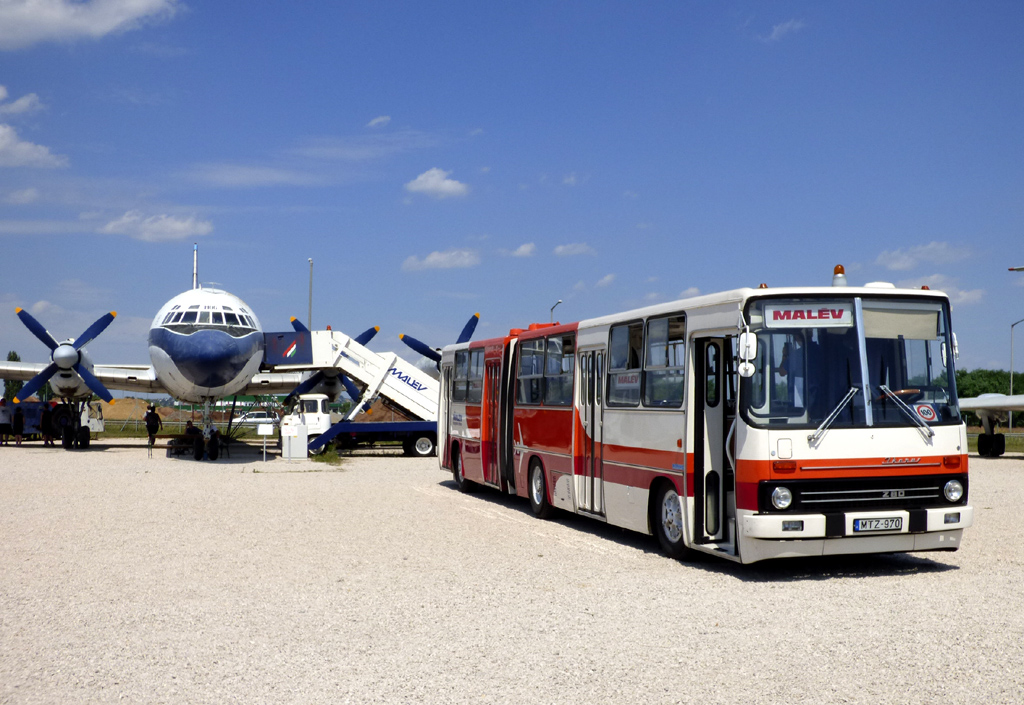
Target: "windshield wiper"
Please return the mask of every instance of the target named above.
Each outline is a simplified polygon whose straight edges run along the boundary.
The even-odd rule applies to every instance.
[[[813,446],[817,443],[858,391],[858,387],[854,384],[844,397],[833,410],[825,419],[812,435],[808,435],[808,443]]]
[[[879,385],[879,387],[884,394],[893,400],[897,408],[907,416],[918,428],[922,433],[926,441],[934,435],[934,431],[922,420],[918,416],[910,407],[885,385]]]

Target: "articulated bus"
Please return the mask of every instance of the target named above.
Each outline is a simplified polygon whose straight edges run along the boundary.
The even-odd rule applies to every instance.
[[[463,492],[483,486],[527,498],[535,515],[544,518],[556,508],[654,536],[673,558],[704,552],[745,563],[780,557],[957,549],[974,513],[968,502],[967,436],[957,403],[954,369],[956,347],[947,295],[925,289],[898,289],[883,283],[849,288],[839,266],[832,287],[740,289],[662,304],[570,324],[535,324],[494,339],[449,346],[442,350],[437,455]]]

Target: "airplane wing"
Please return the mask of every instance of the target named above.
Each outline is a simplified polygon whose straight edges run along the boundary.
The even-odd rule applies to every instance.
[[[44,364],[21,362],[0,362],[0,379],[8,381],[25,381],[29,380],[45,369],[48,365]]]
[[[1024,395],[1007,395],[995,393],[989,393],[970,398],[959,398],[960,409],[964,411],[980,412],[1009,411],[1024,411]]]
[[[240,393],[245,395],[288,394],[298,386],[309,375],[302,372],[289,372],[285,373],[257,373],[250,382]]]
[[[166,391],[156,378],[155,370],[150,366],[142,365],[94,365],[92,373],[106,388],[132,392],[162,393]],[[44,370],[49,365],[40,363],[16,362],[0,362],[0,379],[16,381],[28,381]]]

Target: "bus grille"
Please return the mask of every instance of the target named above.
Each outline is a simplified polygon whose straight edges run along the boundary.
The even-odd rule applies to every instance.
[[[826,513],[896,509],[903,510],[963,505],[967,503],[968,475],[943,475],[939,476],[910,476],[882,478],[776,481],[762,481],[759,486],[759,508],[762,513]],[[792,506],[783,511],[774,508],[771,501],[772,492],[779,486],[787,487],[793,494]],[[963,497],[955,505],[946,500],[943,494],[943,486],[951,479],[958,479],[964,487]]]

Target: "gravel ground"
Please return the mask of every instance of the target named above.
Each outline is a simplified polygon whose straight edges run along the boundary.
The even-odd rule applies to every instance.
[[[147,456],[143,447],[109,447],[71,453],[34,447],[0,448],[0,703],[448,703],[452,702],[711,703],[1024,703],[1024,547],[1016,521],[1024,507],[1024,458],[972,459],[971,497],[976,519],[958,553],[795,560],[742,566],[711,560],[686,565],[660,556],[651,539],[564,514],[549,522],[533,519],[525,502],[487,492],[462,496],[434,461],[384,456],[348,458],[340,468],[277,459],[264,464],[251,451],[215,464]]]

